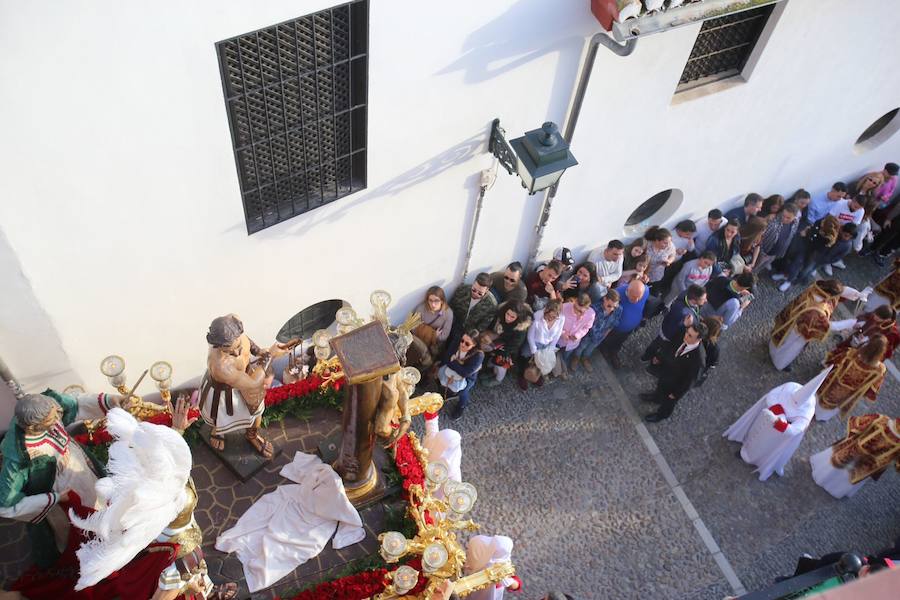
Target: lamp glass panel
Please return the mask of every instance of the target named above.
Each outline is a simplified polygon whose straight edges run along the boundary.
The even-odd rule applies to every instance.
[[[518,174],[525,187],[530,191],[532,190],[533,180],[532,174],[529,170],[526,165],[521,158],[519,158],[517,154]]]
[[[536,192],[550,187],[558,182],[565,170],[561,170],[559,171],[553,172],[539,177],[535,179],[532,190]]]

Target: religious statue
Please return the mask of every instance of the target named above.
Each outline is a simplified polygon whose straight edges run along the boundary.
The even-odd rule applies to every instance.
[[[80,394],[76,397],[48,389],[40,394],[26,394],[14,383],[13,390],[17,398],[14,417],[0,447],[2,466],[0,470],[0,517],[26,521],[32,544],[32,553],[36,566],[45,568],[53,564],[65,547],[71,525],[60,507],[60,503],[78,504],[90,509],[99,508],[102,504],[95,491],[96,480],[104,475],[104,467],[69,435],[64,427],[74,422],[102,418],[113,408],[123,404],[122,397],[108,394]]]
[[[267,350],[260,349],[244,332],[243,324],[236,315],[231,314],[213,319],[206,338],[210,346],[207,358],[207,370],[200,385],[200,409],[203,419],[212,429],[210,433],[210,445],[221,452],[225,446],[224,434],[244,430],[246,439],[262,457],[269,460],[273,454],[273,445],[259,434],[261,420],[265,407],[265,395],[274,378],[270,368],[272,359],[287,352],[299,342],[275,343]]]
[[[178,596],[223,600],[237,597],[236,584],[215,587],[209,578],[201,547],[203,535],[193,515],[197,502],[197,493],[190,475],[192,460],[190,449],[179,433],[189,426],[187,396],[181,396],[174,411],[172,428],[140,422],[124,410],[112,409],[107,418],[107,429],[114,439],[109,451],[111,459],[109,476],[98,482],[98,490],[103,497],[102,508],[85,516],[69,511],[74,525],[94,535],[81,544],[76,553],[80,566],[80,574],[74,590],[93,588],[95,597],[123,597],[173,600]]]
[[[377,433],[390,435],[387,430],[390,426],[385,424],[387,409],[406,404],[408,393],[398,385],[397,375],[401,370],[400,354],[390,340],[380,322],[375,321],[335,338],[330,342],[341,365],[347,384],[344,388],[344,408],[342,418],[342,436],[338,458],[333,466],[344,482],[348,495],[352,500],[370,491],[376,484],[377,474],[372,458],[375,440]],[[401,424],[408,430],[409,415]]]
[[[339,455],[333,466],[342,478],[348,497],[355,501],[372,491],[377,483],[377,471],[372,459],[375,441],[388,448],[409,431],[412,416],[428,411],[438,411],[443,401],[436,393],[413,399],[409,398],[421,376],[416,369],[404,366],[412,336],[410,332],[419,322],[419,315],[412,315],[396,328],[391,327],[387,319],[386,308],[391,299],[387,292],[377,291],[372,294],[374,321],[364,324],[349,307],[343,307],[337,314],[339,336],[330,340],[325,332],[317,332],[313,337],[320,365],[329,365],[337,361],[347,384],[344,388],[344,405]],[[332,359],[327,359],[332,351],[337,355]]]

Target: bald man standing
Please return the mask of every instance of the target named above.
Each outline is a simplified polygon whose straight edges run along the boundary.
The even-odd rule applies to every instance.
[[[620,298],[622,313],[619,323],[607,336],[600,346],[600,350],[614,368],[621,368],[621,362],[618,355],[619,351],[627,338],[640,325],[649,295],[649,290],[641,280],[634,280],[626,285],[622,285],[617,288]]]

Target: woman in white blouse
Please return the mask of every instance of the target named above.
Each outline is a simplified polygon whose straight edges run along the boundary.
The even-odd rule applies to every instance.
[[[561,302],[557,300],[550,300],[543,309],[535,312],[533,321],[528,331],[527,338],[527,343],[523,345],[522,356],[529,359],[537,352],[549,347],[554,349],[562,333],[565,318],[561,314]],[[528,382],[524,376],[524,372],[528,365],[534,362],[531,360],[519,361],[520,369],[518,384],[522,390],[527,390]],[[534,384],[538,386],[543,385],[543,376]]]

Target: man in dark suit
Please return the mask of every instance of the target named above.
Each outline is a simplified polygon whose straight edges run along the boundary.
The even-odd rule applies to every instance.
[[[701,319],[700,309],[707,301],[707,291],[702,287],[692,283],[681,297],[674,301],[662,322],[660,332],[654,340],[647,347],[641,357],[641,361],[648,361],[658,354],[665,343],[674,340],[681,340],[686,327],[699,323]]]
[[[705,364],[705,354],[702,342],[707,334],[706,325],[701,322],[686,327],[682,340],[673,340],[664,344],[652,361],[658,375],[657,386],[653,392],[640,394],[642,400],[660,405],[657,411],[646,416],[645,422],[659,422],[669,417],[678,401],[683,396],[692,388]]]

